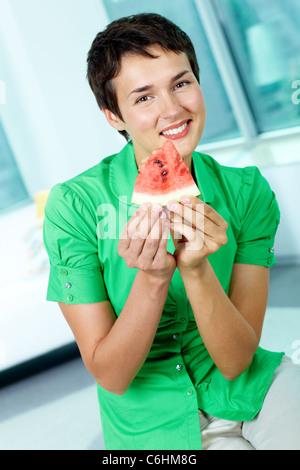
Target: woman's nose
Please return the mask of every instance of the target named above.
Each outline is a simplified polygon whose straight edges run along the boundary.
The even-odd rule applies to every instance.
[[[180,103],[178,101],[176,97],[168,95],[160,98],[160,118],[165,119],[172,119],[176,118],[180,115],[182,111],[182,107]]]

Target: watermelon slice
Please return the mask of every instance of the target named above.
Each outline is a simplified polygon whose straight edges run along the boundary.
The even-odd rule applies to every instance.
[[[139,172],[136,179],[131,202],[133,204],[140,205],[146,202],[153,204],[158,204],[165,205],[172,200],[180,201],[181,197],[185,195],[190,196],[198,196],[200,192],[187,166],[174,145],[171,141],[166,141],[162,147],[153,151],[149,157],[143,160],[142,164],[138,168]]]

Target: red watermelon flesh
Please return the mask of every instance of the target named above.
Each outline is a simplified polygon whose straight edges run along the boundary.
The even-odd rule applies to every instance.
[[[180,201],[182,196],[198,196],[200,192],[187,166],[174,145],[171,141],[166,141],[162,147],[153,151],[151,155],[142,162],[138,169],[139,170],[134,187],[131,203],[138,205],[148,202],[152,204],[158,204],[165,205],[172,200]]]

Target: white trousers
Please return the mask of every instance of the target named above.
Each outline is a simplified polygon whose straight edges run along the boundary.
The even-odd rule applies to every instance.
[[[216,418],[201,411],[199,411],[202,445],[203,450],[300,450],[300,367],[292,362],[288,357],[284,356],[280,365],[274,372],[270,387],[264,401],[262,409],[253,420],[244,422],[230,421]]]

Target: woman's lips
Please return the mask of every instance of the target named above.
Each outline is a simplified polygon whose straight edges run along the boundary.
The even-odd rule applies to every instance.
[[[171,127],[167,130],[160,133],[161,135],[167,139],[174,140],[180,139],[186,136],[188,133],[190,129],[191,124],[192,120],[186,120],[188,121],[184,121],[180,126],[180,124],[176,127],[173,126],[171,129]]]

